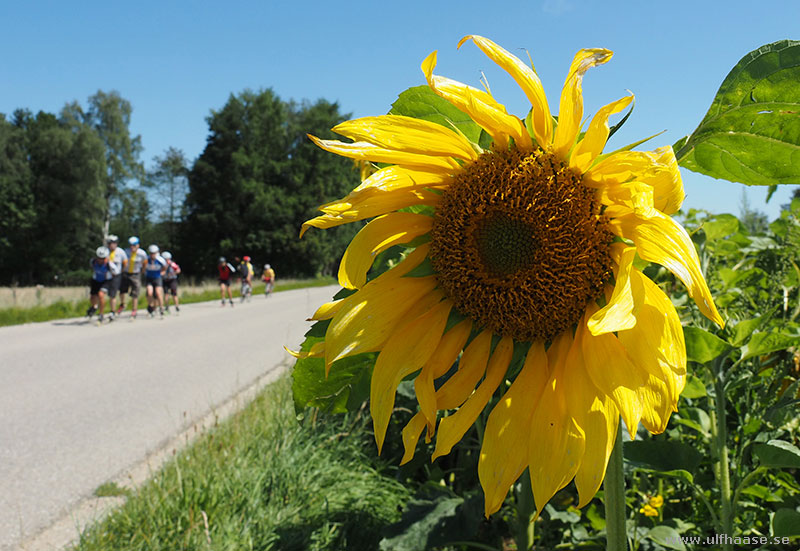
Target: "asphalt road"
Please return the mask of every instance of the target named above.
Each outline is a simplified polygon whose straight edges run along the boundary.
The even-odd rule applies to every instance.
[[[115,322],[98,327],[81,318],[0,328],[0,550],[9,551],[65,514],[100,485],[141,460],[201,416],[286,360],[284,346],[297,347],[309,325],[306,321],[318,305],[332,297],[335,286],[280,292],[267,299],[258,295],[248,303],[221,308],[218,301],[183,306],[180,317],[166,315],[165,320],[141,318],[130,322],[126,314]]]

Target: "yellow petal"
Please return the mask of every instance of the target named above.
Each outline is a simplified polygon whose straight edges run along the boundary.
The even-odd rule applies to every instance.
[[[603,480],[609,458],[614,445],[619,421],[619,413],[612,399],[600,391],[591,380],[586,370],[582,343],[584,332],[579,330],[576,334],[574,342],[569,352],[565,374],[565,387],[570,389],[567,400],[569,412],[584,433],[586,438],[584,455],[575,476],[575,481],[579,496],[579,507],[585,506],[594,496]]]
[[[532,417],[528,448],[529,452],[529,469],[534,500],[539,514],[556,492],[568,484],[578,470],[585,449],[585,435],[568,411],[567,400],[570,390],[564,385],[565,358],[559,354],[556,365],[550,364],[552,372],[550,378],[545,386]],[[548,361],[551,356],[548,352]]]
[[[466,319],[453,327],[444,334],[436,350],[423,367],[421,373],[415,380],[415,390],[421,413],[426,420],[429,430],[429,434],[432,433],[436,420],[437,401],[434,380],[443,375],[451,368],[461,352],[470,334],[472,326],[472,320]]]
[[[503,380],[512,356],[514,346],[512,338],[506,336],[502,338],[495,348],[488,363],[485,379],[476,390],[455,413],[443,419],[439,425],[436,445],[432,459],[448,454],[452,448],[463,436],[484,409],[489,400]]]
[[[516,117],[508,114],[505,107],[494,100],[492,96],[488,93],[450,79],[432,74],[436,64],[437,52],[433,51],[423,62],[421,66],[423,72],[432,91],[466,113],[492,137],[498,147],[507,147],[509,136],[513,138],[519,148],[528,148],[532,146],[532,141],[522,121]]]
[[[535,342],[531,346],[522,369],[508,390],[489,415],[484,433],[478,467],[478,474],[485,497],[485,513],[487,517],[500,509],[511,486],[519,477],[527,466],[528,458],[527,444],[531,428],[531,418],[549,377],[546,353],[542,342]]]
[[[378,350],[389,337],[406,312],[419,300],[436,287],[436,280],[433,276],[421,278],[403,278],[393,277],[367,286],[348,298],[348,304],[333,317],[326,333],[326,367],[341,358],[359,353]]]
[[[724,323],[716,308],[700,268],[699,259],[691,239],[682,226],[669,217],[663,215],[656,211],[651,218],[645,219],[632,214],[616,218],[610,221],[611,228],[617,235],[633,241],[637,248],[637,252],[642,259],[660,264],[669,270],[684,283],[690,296],[694,299],[700,310],[704,315],[722,327]]]
[[[408,462],[413,458],[416,447],[422,432],[425,427],[425,417],[419,412],[414,415],[404,428],[401,433],[404,446],[404,455],[400,464],[402,465]]]
[[[397,387],[405,377],[422,368],[436,349],[441,339],[452,304],[449,300],[437,304],[424,314],[398,326],[381,351],[376,361],[371,380],[370,405],[375,435],[379,453],[382,447],[386,431],[394,404]]]
[[[651,185],[636,181],[630,182],[608,186],[601,191],[599,199],[604,204],[609,205],[605,211],[606,216],[613,218],[623,216],[631,212],[642,218],[651,218],[658,215],[654,205],[654,191]]]
[[[368,117],[347,121],[335,126],[332,130],[355,141],[364,141],[387,149],[431,156],[450,156],[472,161],[477,158],[477,153],[467,139],[445,126],[420,119],[395,115],[385,115],[377,117]]]
[[[419,236],[429,232],[432,226],[433,218],[425,215],[401,212],[396,212],[375,218],[360,230],[347,247],[340,263],[338,278],[340,286],[350,289],[359,289],[366,283],[366,276],[376,256],[381,252],[396,244],[406,243]]]
[[[639,323],[631,329],[619,332],[618,337],[633,362],[664,383],[673,409],[684,386],[686,373],[686,353],[684,337],[681,322],[668,296],[653,282],[636,269],[631,272],[631,280],[643,288],[642,303],[638,308],[637,317]],[[643,400],[643,408],[647,409],[649,403]]]
[[[612,334],[592,335],[583,323],[579,323],[576,331],[581,333],[582,349],[587,374],[596,387],[604,394],[610,396],[619,410],[633,440],[642,414],[642,405],[636,390],[645,384],[646,374],[633,364],[619,340]]]
[[[367,178],[346,197],[332,203],[350,202],[347,200],[352,196],[367,192],[378,191],[389,191],[405,189],[413,189],[428,186],[440,186],[449,181],[449,176],[438,172],[431,172],[392,165],[378,170]]]
[[[667,215],[672,214],[679,209],[685,197],[680,171],[671,145],[650,152],[622,151],[614,154],[592,166],[585,174],[584,182],[593,187],[613,186],[635,180],[653,187],[653,206]]]
[[[319,307],[311,317],[310,320],[314,320],[316,321],[330,319],[334,317],[339,310],[345,303],[345,299],[341,299],[326,303],[325,303]]]
[[[555,153],[562,158],[566,158],[568,153],[574,144],[580,129],[583,112],[582,79],[588,69],[607,62],[614,53],[605,49],[582,49],[576,55],[572,63],[562,91],[559,108],[558,123],[553,144]]]
[[[307,351],[294,351],[284,346],[284,348],[289,354],[298,359],[313,358],[320,358],[324,356],[325,342],[321,341],[316,343]]]
[[[543,148],[549,145],[552,139],[552,130],[553,120],[542,84],[538,76],[533,69],[524,63],[518,58],[488,39],[477,35],[465,36],[459,43],[458,48],[466,41],[471,39],[490,59],[507,71],[522,89],[532,106],[533,131],[537,141]]]
[[[308,137],[318,146],[325,150],[345,157],[379,163],[388,163],[448,173],[461,167],[455,160],[448,157],[435,156],[415,153],[410,153],[382,147],[366,142],[345,143],[337,140],[325,140],[309,135]]]
[[[469,396],[485,373],[490,352],[492,336],[492,331],[484,330],[472,340],[465,350],[459,362],[458,369],[436,392],[436,407],[440,410],[453,409],[460,406]]]
[[[311,227],[316,227],[322,229],[333,227],[381,215],[413,205],[425,205],[436,206],[440,200],[440,195],[424,190],[404,190],[400,191],[377,192],[361,196],[351,204],[341,210],[319,216],[303,223],[300,235],[301,236]]]
[[[627,107],[633,99],[632,95],[611,103],[600,109],[592,120],[583,138],[576,146],[570,157],[570,166],[580,173],[586,172],[603,149],[608,139],[610,131],[608,120],[611,115],[618,113]]]
[[[648,373],[648,378],[645,384],[636,391],[643,405],[642,422],[643,426],[650,432],[654,434],[660,434],[666,429],[672,411],[676,404],[671,401],[670,396],[670,392],[665,383],[652,375]]]
[[[593,335],[598,335],[633,328],[636,324],[634,296],[630,279],[630,274],[636,252],[635,247],[626,247],[622,253],[613,293],[607,304],[590,317],[587,326]],[[638,286],[637,291],[643,292]]]

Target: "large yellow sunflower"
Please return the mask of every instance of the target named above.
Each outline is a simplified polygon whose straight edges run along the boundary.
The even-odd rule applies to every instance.
[[[419,410],[402,432],[408,461],[423,431],[436,436],[435,457],[449,453],[501,387],[505,392],[488,417],[479,462],[479,477],[484,491],[487,515],[499,510],[510,487],[528,466],[536,505],[539,511],[556,492],[574,479],[582,507],[593,497],[602,481],[615,440],[620,414],[632,436],[640,422],[653,434],[663,431],[683,389],[687,367],[681,323],[667,295],[632,264],[635,256],[663,265],[683,282],[703,314],[722,324],[700,269],[697,254],[686,231],[670,217],[684,201],[682,181],[672,147],[601,155],[609,135],[608,118],[631,104],[632,95],[602,107],[581,134],[583,112],[582,79],[588,69],[611,59],[612,51],[586,48],[575,55],[562,91],[557,122],[551,114],[541,82],[532,68],[487,38],[468,36],[484,53],[512,76],[533,105],[527,123],[509,113],[491,94],[435,74],[436,51],[421,64],[430,89],[468,115],[492,137],[491,149],[484,149],[453,128],[395,114],[344,122],[333,129],[353,142],[312,139],[320,148],[347,157],[384,165],[343,199],[321,206],[322,214],[302,226],[324,228],[371,218],[346,249],[338,272],[341,285],[357,292],[319,308],[313,319],[330,319],[325,338],[306,355],[324,357],[327,367],[340,358],[368,351],[379,351],[371,383],[371,409],[378,448],[382,447],[399,382],[414,374]],[[367,283],[367,273],[377,253],[397,244],[417,244],[400,263]],[[512,382],[506,378],[514,349],[525,351],[524,365]],[[433,206],[433,216],[402,210],[413,205]],[[438,384],[459,357],[457,371]],[[438,411],[456,410],[437,422]]]

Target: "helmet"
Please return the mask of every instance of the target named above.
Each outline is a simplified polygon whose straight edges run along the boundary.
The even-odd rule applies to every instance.
[[[249,262],[251,259],[251,257],[249,256],[244,256],[243,259],[245,262]]]
[[[131,246],[138,245],[139,245],[139,238],[135,236],[131,236],[128,241]]]
[[[97,258],[105,259],[109,256],[110,252],[108,248],[104,246],[101,246],[96,249],[96,254]]]
[[[111,234],[107,236],[106,241],[108,243],[118,243],[119,239],[117,235]]]
[[[159,252],[159,248],[157,245],[153,244],[148,247],[148,253],[157,253]]]
[[[171,260],[172,259],[172,255],[169,251],[165,251],[162,253],[162,257],[167,260]]]
[[[265,264],[264,267],[264,269],[269,269],[271,268],[270,264]]]
[[[224,257],[219,257],[218,263],[222,263],[226,262],[226,258]]]

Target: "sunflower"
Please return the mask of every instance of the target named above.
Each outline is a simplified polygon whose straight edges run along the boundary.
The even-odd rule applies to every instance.
[[[323,214],[304,223],[302,231],[371,219],[350,242],[340,263],[339,282],[353,294],[320,306],[312,319],[329,321],[324,339],[304,355],[324,358],[327,370],[338,359],[365,352],[379,352],[371,380],[370,405],[377,445],[380,453],[400,381],[413,375],[419,410],[404,428],[405,461],[409,461],[423,432],[436,439],[434,458],[450,453],[500,388],[501,398],[487,418],[478,467],[487,516],[499,509],[512,485],[528,467],[535,501],[540,511],[555,493],[574,479],[582,506],[590,501],[602,482],[621,416],[632,437],[640,423],[653,434],[664,431],[686,380],[686,354],[681,324],[669,297],[634,265],[634,257],[663,265],[682,281],[704,316],[722,324],[701,271],[697,254],[686,231],[672,217],[685,197],[673,148],[601,154],[609,136],[609,117],[625,109],[634,97],[624,97],[601,108],[582,133],[582,78],[589,68],[608,62],[613,53],[604,49],[583,49],[576,54],[563,87],[557,120],[552,116],[539,78],[532,68],[487,38],[467,35],[482,52],[512,75],[533,106],[525,122],[512,114],[489,93],[435,74],[436,51],[421,64],[430,90],[466,114],[491,137],[492,147],[482,148],[453,127],[395,114],[347,121],[332,129],[352,142],[310,138],[324,150],[381,167],[344,198],[319,207]],[[395,266],[367,282],[367,274],[377,254],[400,243],[410,252]],[[510,378],[511,358],[522,358],[516,377]],[[452,413],[437,420],[440,410]]]

